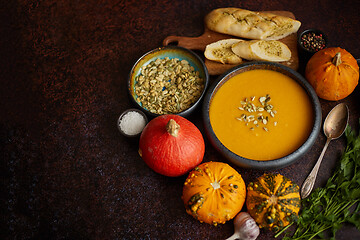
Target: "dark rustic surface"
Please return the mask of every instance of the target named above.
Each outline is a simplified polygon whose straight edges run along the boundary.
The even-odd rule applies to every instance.
[[[19,0],[15,1],[1,1],[0,6],[0,79],[2,86],[0,92],[1,119],[0,126],[1,168],[1,239],[224,239],[232,235],[233,229],[232,221],[217,227],[199,223],[186,213],[180,198],[185,177],[169,178],[156,174],[147,167],[137,153],[138,139],[125,139],[117,130],[116,121],[121,112],[128,108],[133,107],[127,97],[126,86],[127,75],[136,59],[146,52],[161,45],[163,39],[168,35],[189,36],[199,36],[203,31],[203,17],[214,8],[233,6],[254,10],[276,10],[291,11],[302,23],[301,30],[308,28],[318,28],[327,33],[330,46],[340,46],[359,58],[360,8],[358,1],[313,0],[297,1],[280,0],[232,1],[207,1],[203,0],[185,1],[129,1]],[[325,137],[321,132],[316,143],[308,154],[289,167],[276,171],[289,177],[300,185],[315,163],[325,143]],[[322,186],[330,175],[345,146],[345,137],[330,143],[315,187]],[[340,101],[348,104],[351,114],[350,125],[358,130],[360,86],[347,98]],[[360,234],[353,226],[346,226],[337,234],[337,239],[360,239]],[[227,161],[206,142],[206,153],[203,161]],[[260,171],[248,170],[236,167],[247,183],[264,173]],[[323,116],[339,102],[321,101]],[[189,117],[203,132],[201,117],[199,112]],[[263,231],[258,239],[272,239],[273,234]],[[306,61],[301,57],[299,70],[302,74]]]

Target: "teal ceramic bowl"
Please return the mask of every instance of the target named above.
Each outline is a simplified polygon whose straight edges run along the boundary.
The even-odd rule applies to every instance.
[[[162,114],[154,113],[145,108],[141,103],[137,101],[137,97],[135,90],[135,85],[137,82],[137,78],[141,73],[142,68],[158,58],[163,59],[167,57],[171,59],[176,58],[180,60],[184,60],[188,61],[190,65],[194,68],[194,70],[199,72],[199,76],[204,80],[204,87],[200,96],[190,107],[186,109],[181,112],[175,113],[167,113],[170,114],[176,114],[185,117],[189,115],[197,108],[206,92],[207,87],[209,83],[209,76],[208,71],[203,61],[197,54],[192,51],[185,48],[180,47],[176,46],[166,46],[164,47],[160,47],[150,51],[143,55],[134,65],[130,72],[128,80],[128,90],[130,97],[130,99],[136,106],[138,108],[145,112],[148,116],[152,117],[156,117]]]

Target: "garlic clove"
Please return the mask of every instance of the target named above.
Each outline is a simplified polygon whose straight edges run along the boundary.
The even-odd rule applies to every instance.
[[[258,236],[260,234],[260,230],[254,219],[246,212],[240,212],[234,219],[234,230],[235,228],[234,234],[229,238],[225,240],[233,240],[237,239],[244,240],[255,240]]]

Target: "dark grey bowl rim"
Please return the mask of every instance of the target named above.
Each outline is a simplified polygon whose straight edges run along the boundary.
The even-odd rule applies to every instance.
[[[193,56],[199,63],[199,64],[204,72],[205,81],[205,85],[202,93],[199,98],[192,106],[181,112],[177,113],[172,113],[170,114],[178,115],[184,117],[186,117],[190,115],[200,103],[205,95],[208,87],[209,85],[209,75],[208,70],[205,64],[205,63],[200,56],[193,51],[189,49],[183,47],[171,45],[167,45],[169,46],[164,46],[153,49],[147,52],[140,57],[135,63],[131,69],[131,70],[128,76],[127,83],[127,89],[130,100],[135,104],[135,106],[145,112],[145,114],[152,118],[154,118],[162,115],[160,114],[156,114],[151,112],[143,107],[136,101],[132,95],[131,86],[130,87],[131,77],[136,67],[142,59],[146,57],[146,56],[155,52],[161,51],[169,49],[174,49],[178,50],[183,51]]]
[[[301,75],[301,74],[288,67],[278,63],[258,61],[260,62],[255,62],[245,63],[235,67],[218,77],[216,81],[211,84],[204,98],[203,106],[202,110],[204,127],[206,135],[212,145],[226,158],[231,162],[241,167],[263,170],[270,170],[283,168],[293,163],[307,152],[308,152],[315,142],[320,132],[322,119],[322,112],[319,100],[313,88]],[[260,161],[244,158],[232,152],[224,146],[216,136],[211,125],[209,115],[209,109],[212,97],[219,87],[223,84],[226,77],[230,78],[232,76],[236,75],[239,71],[247,69],[251,67],[255,69],[264,69],[264,65],[266,69],[275,70],[270,68],[275,66],[276,70],[296,80],[306,91],[314,107],[314,124],[310,134],[306,141],[296,150],[290,154],[281,158],[275,159],[274,160]]]
[[[323,49],[327,47],[328,43],[328,39],[326,34],[322,31],[318,29],[312,28],[311,29],[307,29],[303,31],[298,35],[297,42],[300,49],[305,52],[309,54],[314,54],[318,51],[310,51],[303,46],[301,42],[301,39],[303,35],[309,32],[313,32],[317,34],[322,34],[323,37],[325,41],[325,45]]]

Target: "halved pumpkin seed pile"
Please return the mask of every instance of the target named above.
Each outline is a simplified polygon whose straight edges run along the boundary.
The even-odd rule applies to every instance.
[[[241,106],[237,108],[244,112],[241,116],[236,118],[237,120],[245,122],[246,126],[249,126],[250,130],[254,130],[261,127],[264,131],[268,132],[269,130],[268,126],[269,121],[269,117],[274,118],[277,112],[272,104],[270,104],[271,98],[269,94],[265,96],[258,97],[258,101],[256,101],[256,96],[251,96],[250,98],[246,98],[240,102]],[[277,126],[277,121],[274,121],[272,125]]]
[[[185,110],[195,103],[201,95],[205,85],[205,81],[199,76],[199,72],[194,69],[187,60],[180,60],[177,58],[171,58],[166,57],[162,59],[158,58],[152,61],[141,69],[141,74],[135,78],[135,85],[136,101],[140,103],[145,108],[153,113],[160,114],[178,113]]]

